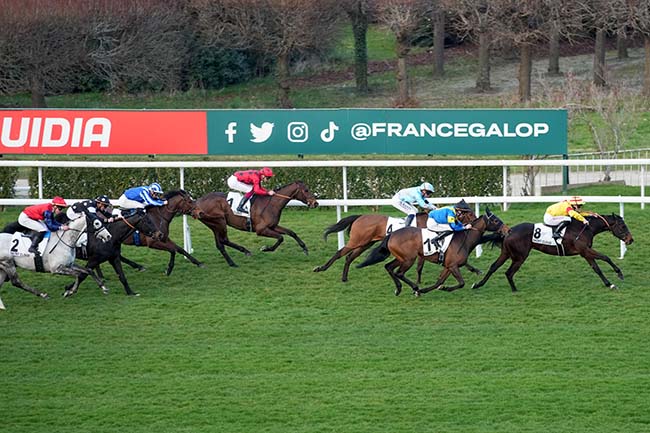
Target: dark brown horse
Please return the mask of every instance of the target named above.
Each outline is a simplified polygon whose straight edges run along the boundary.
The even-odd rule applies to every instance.
[[[347,228],[349,235],[349,239],[345,246],[340,249],[324,264],[313,269],[314,272],[319,272],[326,271],[337,260],[342,257],[346,257],[341,279],[342,283],[348,281],[348,274],[351,263],[365,251],[377,242],[385,238],[387,234],[388,216],[376,214],[367,214],[365,215],[352,215],[342,219],[335,224],[327,228],[324,232],[324,240],[331,233],[343,231]],[[426,228],[428,216],[428,212],[421,212],[416,215],[416,226],[420,228]],[[418,276],[417,283],[419,284],[421,280],[421,273],[424,261],[423,260],[418,262]],[[480,274],[480,270],[466,263],[466,267],[472,272]],[[476,218],[472,212],[471,219]],[[392,232],[391,228],[388,228],[388,233]]]
[[[464,281],[459,268],[466,264],[469,255],[479,242],[485,230],[507,233],[509,229],[499,218],[487,208],[486,213],[469,223],[473,224],[471,229],[453,233],[451,241],[442,261],[443,269],[436,283],[432,286],[421,290],[417,284],[406,278],[405,274],[413,265],[418,257],[435,263],[439,262],[439,252],[425,257],[423,249],[422,229],[410,227],[401,229],[385,237],[381,244],[369,254],[365,261],[357,266],[359,268],[378,263],[386,259],[392,254],[395,258],[384,266],[396,285],[395,295],[400,295],[402,286],[402,281],[409,285],[416,295],[436,289],[451,291],[464,287]],[[447,287],[441,287],[451,273],[459,283],[455,286]],[[463,223],[468,222],[458,218]]]
[[[230,266],[236,266],[225,250],[225,246],[230,246],[250,256],[250,252],[246,248],[229,241],[227,235],[227,226],[244,231],[254,231],[257,235],[277,239],[273,245],[262,247],[262,251],[274,251],[284,240],[283,234],[293,238],[299,245],[305,254],[309,254],[307,247],[294,231],[279,225],[282,211],[290,200],[297,200],[305,204],[310,208],[318,207],[318,203],[315,197],[302,181],[297,181],[276,189],[274,196],[254,196],[250,208],[250,223],[248,218],[235,215],[226,200],[226,194],[219,192],[211,192],[198,199],[196,203],[201,212],[199,220],[212,230],[215,240],[216,246]]]
[[[613,289],[618,288],[606,278],[595,260],[599,259],[608,263],[622,281],[624,277],[619,267],[615,265],[609,257],[593,249],[592,245],[594,236],[605,231],[609,231],[617,238],[624,241],[627,246],[633,242],[633,238],[622,217],[615,214],[602,216],[597,213],[586,217],[589,222],[588,227],[576,220],[572,220],[565,233],[561,245],[556,246],[532,243],[535,227],[534,223],[524,223],[514,226],[510,234],[502,239],[497,239],[502,245],[500,255],[492,265],[482,280],[472,286],[474,288],[479,288],[484,285],[493,273],[510,258],[511,264],[505,274],[513,292],[517,290],[513,278],[515,274],[526,260],[531,250],[535,249],[549,255],[564,255],[569,256],[578,255],[582,256],[601,279],[605,286]]]
[[[169,251],[170,257],[166,272],[168,276],[172,273],[174,266],[176,253],[180,253],[191,261],[190,262],[200,267],[204,266],[203,264],[169,238],[169,225],[172,219],[177,215],[181,214],[190,215],[195,218],[200,217],[200,211],[190,194],[183,190],[178,190],[166,192],[165,197],[169,204],[162,206],[147,206],[146,211],[154,225],[163,235],[162,240],[157,240],[153,238],[139,234],[139,242],[135,241],[134,235],[131,235],[123,241],[123,245],[128,245],[145,246],[154,249]],[[141,270],[145,269],[140,265],[122,256],[121,260],[128,265]]]

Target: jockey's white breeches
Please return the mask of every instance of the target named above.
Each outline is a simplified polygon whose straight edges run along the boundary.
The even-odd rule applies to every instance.
[[[129,199],[123,194],[122,194],[117,201],[116,205],[120,207],[123,209],[139,209],[144,208],[146,207],[144,203],[141,203],[137,201]]]
[[[410,204],[399,199],[399,198],[396,193],[396,195],[392,197],[392,201],[391,203],[394,207],[408,215],[413,214],[414,216],[418,212],[416,207]]]
[[[561,222],[566,221],[571,221],[571,217],[569,216],[562,216],[564,215],[556,216],[550,215],[549,213],[545,213],[544,216],[544,224],[548,225],[549,226],[556,226],[560,224]]]
[[[431,231],[438,232],[452,231],[453,230],[450,225],[451,224],[445,224],[436,222],[433,218],[428,218],[427,221],[427,229]]]
[[[236,191],[247,193],[253,190],[253,185],[247,184],[240,181],[235,177],[237,176],[232,175],[227,179],[227,183],[230,188]]]
[[[21,212],[18,218],[18,222],[23,226],[32,230],[39,232],[43,232],[48,230],[47,225],[43,221],[35,220],[30,218],[23,212]]]

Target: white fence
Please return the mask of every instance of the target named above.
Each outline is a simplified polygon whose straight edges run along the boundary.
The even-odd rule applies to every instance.
[[[588,202],[619,203],[621,216],[624,216],[624,203],[639,203],[643,210],[647,201],[645,194],[646,176],[646,166],[650,164],[650,159],[614,159],[546,160],[415,160],[329,161],[187,161],[165,162],[156,161],[134,162],[57,161],[22,161],[0,160],[0,167],[36,167],[38,171],[38,199],[16,199],[0,198],[0,205],[28,205],[43,202],[43,167],[118,168],[179,168],[179,188],[185,188],[185,168],[236,167],[342,167],[341,179],[343,194],[342,199],[327,199],[319,200],[320,206],[335,206],[337,210],[337,221],[341,216],[341,210],[347,213],[349,206],[365,206],[390,205],[390,199],[348,199],[347,167],[384,167],[388,166],[443,167],[457,167],[461,170],[465,167],[488,166],[502,167],[502,196],[485,196],[463,197],[468,203],[474,203],[477,207],[477,214],[480,205],[486,203],[500,203],[505,211],[510,203],[528,203],[555,202],[565,198],[565,196],[516,196],[508,193],[509,167],[528,167],[532,166],[549,167],[581,167],[624,166],[637,168],[640,190],[639,196],[585,196]],[[186,215],[183,219],[184,233],[184,248],[191,252],[191,237]],[[442,203],[454,203],[462,197],[436,197],[436,201]],[[339,249],[344,244],[343,233],[339,233]],[[621,259],[625,252],[625,246],[621,241]],[[68,198],[72,201],[86,199],[85,198]],[[290,205],[303,205],[298,202],[291,202]]]

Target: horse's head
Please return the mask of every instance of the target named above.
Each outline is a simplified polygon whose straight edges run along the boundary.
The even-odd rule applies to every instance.
[[[457,212],[457,220],[463,224],[467,224],[472,222],[477,219],[477,217],[472,210],[466,210],[459,212]]]
[[[489,210],[487,207],[485,213],[483,217],[486,221],[486,231],[490,231],[495,232],[504,237],[509,234],[511,230],[509,226],[503,222],[500,218]]]
[[[103,242],[108,242],[112,238],[111,234],[101,221],[97,218],[91,218],[88,214],[86,217],[86,226],[89,234],[93,234],[98,239]]]
[[[189,215],[196,219],[202,217],[202,211],[196,206],[196,202],[189,193],[184,190],[177,190],[175,191],[170,191],[165,194],[165,198],[168,202],[167,207],[173,212]]]
[[[627,246],[634,242],[632,235],[622,217],[616,214],[612,213],[612,215],[604,217],[608,224],[610,230],[614,236],[623,241]]]
[[[152,238],[157,241],[164,239],[164,234],[158,229],[144,209],[139,209],[134,213],[123,220],[133,228],[139,231],[145,235]]]
[[[306,185],[301,181],[297,181],[292,184],[286,187],[291,187],[295,188],[292,193],[288,194],[291,198],[301,201],[306,204],[310,208],[315,208],[318,206],[318,202],[316,198]]]

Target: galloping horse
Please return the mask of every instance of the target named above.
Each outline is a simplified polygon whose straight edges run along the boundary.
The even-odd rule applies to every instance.
[[[305,254],[309,254],[307,247],[294,231],[279,225],[281,214],[286,205],[293,199],[300,201],[310,208],[314,208],[318,206],[317,200],[302,181],[296,181],[274,190],[275,196],[255,196],[250,207],[250,225],[247,217],[235,215],[226,200],[226,194],[219,192],[211,192],[198,199],[196,203],[201,212],[198,219],[211,229],[214,235],[216,246],[230,266],[236,266],[225,250],[224,246],[230,246],[250,256],[250,252],[244,247],[229,241],[227,234],[227,225],[242,231],[255,231],[256,235],[277,239],[272,246],[264,246],[261,250],[267,252],[274,251],[284,240],[283,235],[290,235],[299,245]]]
[[[70,222],[68,231],[56,231],[51,233],[41,258],[42,262],[42,272],[49,272],[57,274],[77,276],[84,274],[91,275],[100,288],[103,283],[92,270],[79,266],[74,263],[77,244],[88,227],[87,216]],[[9,233],[0,233],[0,285],[4,282],[6,277],[10,278],[12,284],[43,298],[49,297],[46,293],[42,293],[22,283],[17,275],[16,266],[35,271],[37,267],[33,255],[13,256],[11,251],[18,252],[19,243],[12,240],[13,235]],[[112,235],[100,225],[95,234],[101,241],[108,241]]]
[[[129,285],[121,265],[120,255],[122,242],[137,230],[148,237],[157,240],[163,236],[161,232],[157,230],[147,213],[144,210],[140,209],[133,214],[126,217],[116,219],[114,222],[104,224],[112,236],[109,242],[100,242],[93,235],[90,229],[86,249],[88,258],[87,267],[91,269],[99,269],[100,264],[107,261],[111,264],[124,288],[127,295],[139,295],[132,291]],[[67,297],[76,293],[80,285],[85,279],[88,274],[82,274],[76,277],[76,281],[67,286],[63,296]],[[108,288],[103,285],[102,290],[106,295],[108,292]]]
[[[459,268],[466,264],[468,256],[479,242],[483,233],[487,230],[506,233],[510,230],[499,218],[487,208],[485,214],[470,222],[473,225],[471,229],[453,233],[451,241],[444,256],[443,269],[437,281],[433,286],[423,289],[419,289],[418,285],[409,280],[405,275],[419,257],[435,263],[439,261],[439,252],[425,257],[423,249],[422,229],[410,227],[403,228],[385,237],[381,244],[369,254],[365,261],[357,266],[359,268],[378,263],[392,255],[396,258],[384,266],[396,285],[395,296],[401,293],[402,281],[409,285],[416,295],[436,289],[451,291],[464,287],[464,280],[460,272]],[[447,287],[440,287],[451,273],[459,283],[455,286]],[[468,220],[460,220],[465,224]]]
[[[349,239],[345,246],[337,251],[326,263],[313,269],[314,272],[321,272],[326,270],[337,260],[342,257],[346,257],[341,279],[342,283],[348,281],[348,274],[351,263],[359,256],[378,241],[384,239],[387,234],[388,216],[375,214],[368,214],[364,215],[352,215],[342,219],[335,224],[327,228],[324,232],[325,241],[330,233],[339,232],[347,229],[349,234]],[[421,212],[416,215],[416,226],[420,228],[426,228],[428,217],[428,212]],[[479,274],[482,272],[478,269],[468,264],[465,266],[472,272]],[[422,261],[418,265],[418,275],[417,284],[421,280]]]
[[[617,238],[624,241],[627,246],[633,242],[633,238],[622,217],[616,214],[606,215],[593,214],[585,217],[589,222],[589,226],[585,226],[576,220],[572,220],[565,233],[561,245],[552,246],[533,242],[535,226],[533,223],[522,223],[513,227],[511,233],[503,239],[499,239],[495,241],[502,243],[501,254],[490,267],[483,279],[471,287],[478,288],[484,285],[493,273],[509,259],[511,259],[511,264],[505,274],[513,292],[517,290],[513,277],[528,257],[532,248],[550,255],[564,255],[569,256],[578,255],[582,256],[601,279],[605,286],[613,289],[618,288],[606,278],[595,260],[599,259],[608,263],[622,281],[624,277],[619,267],[615,265],[609,257],[597,251],[592,248],[594,236],[605,231],[609,231]]]
[[[200,267],[204,266],[203,264],[174,242],[168,237],[169,233],[169,225],[172,219],[178,214],[190,215],[194,218],[198,218],[200,212],[190,194],[183,190],[168,191],[164,196],[168,203],[166,206],[148,206],[146,210],[156,228],[163,234],[162,238],[157,240],[147,236],[141,236],[139,242],[136,242],[133,234],[127,237],[123,242],[124,245],[146,246],[153,249],[168,251],[170,256],[166,272],[167,277],[171,274],[173,270],[175,262],[175,256],[177,252],[188,258],[190,262]],[[145,269],[140,265],[122,256],[121,260],[130,266],[141,270]]]

